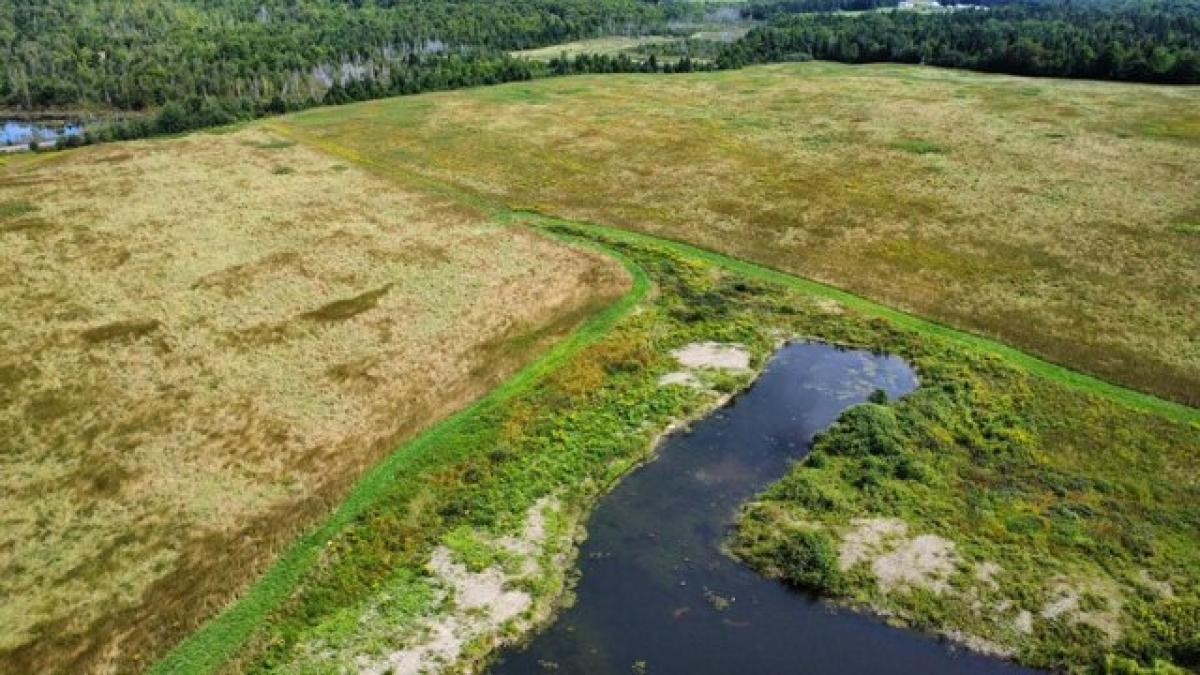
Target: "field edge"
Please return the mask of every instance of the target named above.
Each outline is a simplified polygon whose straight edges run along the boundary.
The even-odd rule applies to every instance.
[[[903,327],[949,339],[1011,361],[1029,372],[1081,390],[1101,395],[1114,401],[1138,410],[1158,415],[1174,421],[1200,426],[1200,409],[1138,390],[1123,386],[1032,354],[998,340],[957,328],[880,303],[832,285],[673,239],[635,232],[617,227],[568,219],[525,208],[511,209],[511,214],[529,218],[545,225],[562,225],[580,232],[595,232],[611,239],[655,244],[683,254],[693,256],[737,272],[840,302],[867,315],[885,318]]]
[[[586,320],[533,361],[473,403],[435,424],[395,449],[358,479],[334,511],[320,524],[299,537],[269,568],[267,572],[222,610],[207,620],[195,631],[174,646],[146,671],[152,675],[214,673],[236,655],[259,623],[282,603],[316,561],[323,547],[381,496],[391,478],[407,465],[437,446],[439,441],[484,411],[499,405],[530,388],[567,359],[600,339],[639,303],[649,292],[651,285],[646,273],[628,258],[593,242],[553,234],[537,228],[530,228],[568,245],[603,253],[619,262],[632,279],[631,287],[623,296]]]

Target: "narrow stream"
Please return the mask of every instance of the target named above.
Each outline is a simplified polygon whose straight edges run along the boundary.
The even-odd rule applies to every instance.
[[[550,672],[579,674],[827,673],[1025,673],[1014,664],[964,651],[925,634],[889,627],[876,618],[836,608],[761,576],[720,552],[738,506],[784,475],[792,461],[805,455],[815,434],[832,423],[845,408],[863,401],[876,387],[899,397],[917,386],[914,372],[901,359],[814,343],[794,343],[779,350],[751,389],[686,432],[665,439],[658,459],[631,474],[603,499],[588,521],[589,538],[581,548],[577,602],[525,648],[503,653],[490,672],[499,675]]]

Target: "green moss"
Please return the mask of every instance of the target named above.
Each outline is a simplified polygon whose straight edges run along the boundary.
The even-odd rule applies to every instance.
[[[1185,114],[1166,115],[1144,123],[1140,129],[1142,135],[1152,138],[1190,143],[1200,143],[1200,116]]]

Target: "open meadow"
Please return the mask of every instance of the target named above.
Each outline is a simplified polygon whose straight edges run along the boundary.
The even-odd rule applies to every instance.
[[[1200,88],[1004,77],[911,66],[804,63],[665,77],[634,75],[572,77],[318,109],[285,119],[288,135],[339,146],[372,162],[390,164],[518,208],[628,228],[688,242],[837,285],[880,302],[1005,341],[1040,356],[1127,386],[1193,405],[1200,403],[1200,107]]]
[[[492,388],[577,323],[624,292],[629,280],[618,263],[494,221],[478,209],[381,181],[363,170],[256,129],[100,146],[61,154],[15,157],[0,167],[0,594],[0,673],[137,672],[256,578],[298,532],[329,512],[359,475],[404,439]]]

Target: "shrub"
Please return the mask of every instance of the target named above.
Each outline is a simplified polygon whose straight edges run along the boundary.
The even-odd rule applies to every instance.
[[[785,500],[808,509],[818,511],[833,511],[844,507],[846,498],[834,488],[823,485],[819,482],[816,473],[812,471],[797,471],[789,475],[770,492],[771,499]]]
[[[930,470],[926,465],[921,462],[916,460],[909,456],[903,456],[896,462],[894,474],[898,478],[904,480],[909,480],[919,482],[924,482],[928,480],[930,476]]]
[[[186,115],[182,108],[178,105],[174,103],[169,103],[164,106],[155,119],[156,130],[160,133],[169,134],[182,132],[188,129],[190,125]]]
[[[775,550],[775,563],[785,581],[799,587],[831,594],[839,593],[844,587],[844,581],[839,568],[836,550],[829,535],[823,531],[799,530],[790,534]]]
[[[1186,675],[1187,671],[1165,662],[1157,660],[1149,667],[1140,664],[1133,660],[1113,655],[1108,655],[1105,660],[1102,671],[1106,675]]]
[[[850,409],[829,431],[820,437],[820,448],[833,454],[855,457],[877,456],[894,457],[903,454],[903,438],[895,414],[891,408],[873,403],[867,403]]]
[[[1168,660],[1184,668],[1195,669],[1200,668],[1200,598],[1191,596],[1177,599],[1160,599],[1152,603],[1138,602],[1131,608],[1134,620],[1128,624],[1132,627],[1121,645],[1121,651],[1145,663],[1155,663],[1157,667],[1161,661]],[[1161,672],[1157,670],[1126,670],[1114,669],[1110,672]]]

